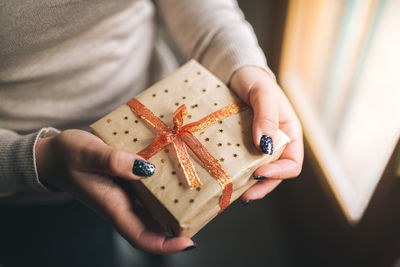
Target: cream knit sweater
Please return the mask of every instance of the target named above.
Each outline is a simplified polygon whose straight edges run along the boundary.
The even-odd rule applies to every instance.
[[[134,96],[158,79],[172,71],[176,66],[168,50],[157,38],[157,16],[163,22],[172,38],[187,58],[195,58],[227,84],[233,72],[242,66],[253,65],[268,69],[263,55],[251,27],[245,20],[235,1],[229,0],[160,0],[153,4],[150,0],[120,0],[116,1],[98,0],[85,1],[77,0],[6,0],[0,2],[0,190],[3,203],[11,194],[33,192],[37,195],[49,194],[39,181],[35,164],[34,145],[39,136],[56,134],[57,130],[49,127],[60,129],[75,128],[86,129],[88,125]]]

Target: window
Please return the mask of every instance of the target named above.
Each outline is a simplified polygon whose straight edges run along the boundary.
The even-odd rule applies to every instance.
[[[323,180],[334,194],[346,216],[350,222],[357,222],[361,217],[387,164],[389,158],[399,138],[400,132],[400,31],[400,1],[392,0],[290,0],[288,9],[279,79],[282,86],[297,112],[303,124],[307,148],[318,166]]]

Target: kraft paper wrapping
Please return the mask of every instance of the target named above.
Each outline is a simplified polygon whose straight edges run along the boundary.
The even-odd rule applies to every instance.
[[[190,190],[182,178],[180,170],[172,155],[173,145],[168,145],[165,149],[148,160],[156,165],[156,173],[151,177],[132,183],[143,204],[160,224],[166,228],[173,231],[175,235],[191,237],[195,234],[220,212],[219,200],[222,191],[218,183],[196,160],[194,154],[190,154],[196,170],[203,184],[201,188]],[[136,98],[151,110],[167,124],[171,126],[173,113],[181,104],[186,104],[189,114],[184,120],[184,124],[196,121],[213,112],[236,101],[239,98],[211,73],[195,61],[191,60],[165,79],[155,84],[140,94]],[[271,156],[262,153],[254,147],[252,136],[252,112],[250,108],[242,112],[235,114],[212,126],[194,134],[213,156],[217,159],[233,180],[233,190],[231,203],[235,200],[250,187],[257,182],[251,178],[253,173],[258,166],[278,159],[290,139],[282,131],[278,132],[277,140],[274,140],[274,152]],[[156,132],[136,115],[127,105],[123,105],[91,125],[91,130],[106,143],[114,147],[135,153],[139,152],[153,141]]]

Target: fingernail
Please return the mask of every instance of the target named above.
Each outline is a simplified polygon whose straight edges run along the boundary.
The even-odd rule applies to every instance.
[[[268,177],[260,176],[256,176],[252,178],[255,180],[266,180],[267,178]]]
[[[273,151],[273,141],[271,137],[267,135],[262,135],[262,136],[260,140],[260,147],[263,153],[270,155],[272,155]]]
[[[196,248],[197,247],[197,243],[193,242],[195,243],[193,245],[188,247],[183,250],[184,251],[189,251]]]
[[[240,202],[244,205],[247,205],[253,201],[251,200],[246,200],[248,201],[244,201]]]
[[[134,162],[132,170],[133,174],[138,175],[136,176],[148,177],[153,175],[155,170],[155,166],[149,162],[142,160],[138,160],[138,159]]]

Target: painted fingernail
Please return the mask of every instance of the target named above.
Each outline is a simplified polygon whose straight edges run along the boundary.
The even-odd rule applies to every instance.
[[[267,178],[268,177],[260,176],[254,176],[253,179],[256,180],[266,180]]]
[[[197,243],[193,242],[195,243],[193,245],[188,247],[183,250],[184,251],[189,251],[195,249],[197,247]]]
[[[272,155],[273,151],[273,141],[271,137],[267,135],[262,135],[262,136],[260,140],[260,147],[263,153],[270,155]]]
[[[251,203],[253,201],[251,200],[246,200],[248,201],[244,201],[240,202],[244,205],[247,205]]]
[[[155,166],[149,162],[142,160],[138,160],[138,159],[134,162],[132,170],[133,174],[138,175],[136,176],[148,177],[153,175],[155,170]]]

